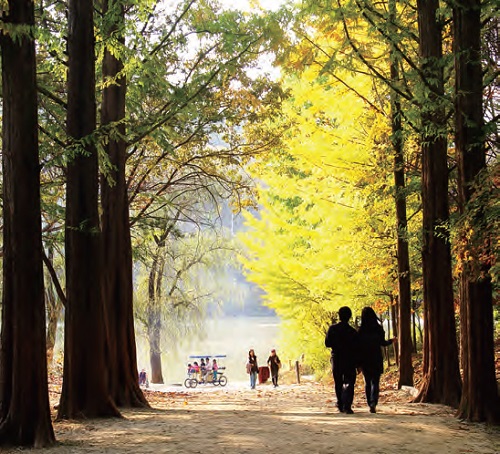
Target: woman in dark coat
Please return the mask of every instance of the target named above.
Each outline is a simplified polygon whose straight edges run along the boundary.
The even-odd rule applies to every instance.
[[[279,370],[281,367],[281,362],[277,354],[275,349],[271,349],[271,354],[268,359],[267,363],[270,370],[273,384],[275,388],[278,387],[278,382]]]
[[[248,360],[247,365],[247,373],[249,373],[250,377],[250,383],[251,389],[255,389],[256,385],[257,378],[258,372],[258,367],[257,358],[253,349],[252,348],[249,352]]]
[[[395,339],[386,340],[384,331],[381,322],[374,311],[371,307],[366,307],[362,310],[361,319],[361,324],[358,332],[359,352],[359,362],[364,376],[366,397],[371,413],[376,413],[376,407],[378,403],[380,377],[383,371],[383,359],[381,347],[390,345]]]

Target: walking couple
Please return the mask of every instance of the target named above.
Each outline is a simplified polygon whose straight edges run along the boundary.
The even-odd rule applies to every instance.
[[[376,407],[378,403],[380,377],[383,371],[383,360],[381,347],[389,345],[395,341],[395,339],[386,340],[382,325],[374,310],[370,307],[366,307],[362,310],[360,327],[358,331],[348,324],[352,316],[352,312],[349,307],[345,306],[340,308],[338,313],[340,321],[330,326],[325,339],[325,346],[331,349],[331,362],[337,400],[337,406],[340,411],[349,414],[353,413],[352,407],[357,368],[361,368],[365,382],[365,394],[371,413],[376,413]]]
[[[250,385],[251,389],[255,389],[259,370],[257,358],[253,349],[250,349],[246,369],[247,372],[250,376]],[[281,362],[279,358],[276,353],[276,349],[272,349],[269,357],[267,362],[270,372],[274,388],[278,387],[278,382],[279,370],[281,367]],[[268,376],[264,379],[267,380]]]

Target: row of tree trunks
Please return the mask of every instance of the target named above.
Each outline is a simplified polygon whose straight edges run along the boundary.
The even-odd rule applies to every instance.
[[[137,375],[137,365],[133,307],[132,254],[126,176],[127,145],[125,141],[125,113],[126,79],[123,73],[123,62],[110,51],[114,38],[118,45],[124,45],[124,34],[125,16],[123,1],[106,0],[104,4],[103,12],[115,21],[107,21],[109,28],[104,30],[105,39],[109,41],[104,54],[103,65],[103,78],[107,83],[103,91],[101,122],[104,128],[116,128],[111,132],[105,147],[109,160],[109,174],[101,176],[102,229],[104,252],[104,300],[107,324],[107,363],[109,367],[109,386],[111,397],[118,406],[131,407],[149,406],[139,386]]]
[[[454,21],[455,83],[455,141],[459,174],[458,183],[461,213],[465,215],[464,232],[461,239],[464,248],[462,256],[462,270],[460,286],[461,344],[461,353],[463,373],[463,389],[458,414],[460,418],[475,421],[498,422],[500,415],[500,405],[494,368],[493,308],[491,279],[489,275],[488,251],[484,251],[483,246],[488,244],[488,238],[481,238],[480,232],[485,225],[484,208],[481,204],[474,211],[469,205],[475,194],[475,184],[479,175],[486,167],[486,158],[483,127],[483,93],[481,55],[481,2],[477,0],[458,1],[454,3],[453,17]],[[471,229],[475,232],[472,237],[467,234]],[[465,251],[469,259],[464,259]]]
[[[16,37],[4,32],[0,36],[0,44],[2,60],[2,110],[3,122],[2,139],[3,189],[3,288],[0,363],[0,444],[42,447],[53,444],[55,440],[51,419],[48,395],[46,353],[45,313],[42,254],[40,191],[40,168],[38,152],[38,134],[35,42],[31,34],[34,26],[34,3],[30,0],[9,0],[7,11],[1,19],[11,25]]]
[[[69,0],[68,55],[68,88],[67,133],[73,140],[73,152],[68,160],[67,171],[65,245],[66,261],[66,293],[63,385],[58,414],[59,418],[87,418],[120,415],[110,395],[108,385],[108,369],[105,356],[105,313],[102,291],[103,270],[102,265],[102,248],[98,208],[98,157],[96,147],[91,137],[96,127],[94,28],[93,12],[94,4],[93,0]]]
[[[443,102],[444,88],[442,60],[442,31],[438,16],[439,0],[417,0],[418,13],[419,45],[421,61],[421,71],[427,91],[426,101],[420,106],[421,114],[422,188],[423,218],[423,249],[422,253],[425,333],[423,371],[423,385],[415,401],[439,403],[457,407],[460,401],[461,387],[454,315],[451,260],[448,226],[449,217],[446,118]]]

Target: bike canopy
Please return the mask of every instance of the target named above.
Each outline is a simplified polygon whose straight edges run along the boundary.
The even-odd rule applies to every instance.
[[[210,355],[206,354],[208,355],[190,355],[189,358],[192,359],[204,359],[208,357],[209,358],[225,358],[228,356],[226,355]]]

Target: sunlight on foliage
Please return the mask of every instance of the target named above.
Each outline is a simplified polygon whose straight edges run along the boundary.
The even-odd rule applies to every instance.
[[[289,125],[282,146],[253,164],[252,174],[259,181],[258,212],[247,212],[246,218],[249,231],[241,236],[247,252],[241,259],[247,269],[249,278],[264,289],[266,302],[283,319],[282,340],[288,356],[297,358],[303,354],[305,362],[319,372],[325,369],[329,353],[324,347],[324,335],[340,306],[349,305],[358,316],[363,306],[371,305],[384,312],[394,299],[397,289],[397,274],[395,270],[395,242],[396,238],[390,132],[388,118],[382,114],[387,105],[381,104],[372,77],[349,71],[337,69],[333,78],[317,65],[309,64],[299,73],[285,78],[285,89],[291,98],[283,106],[282,124]]]

